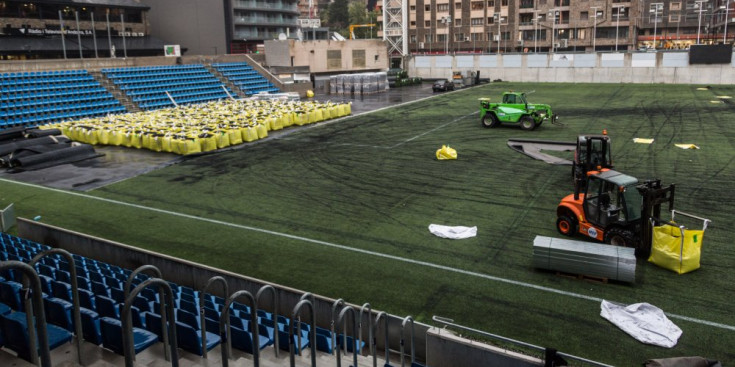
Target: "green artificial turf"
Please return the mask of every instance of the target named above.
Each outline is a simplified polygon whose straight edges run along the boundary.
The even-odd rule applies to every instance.
[[[735,94],[735,86],[717,86],[701,91],[690,85],[579,84],[532,84],[494,83],[327,124],[299,128],[283,136],[237,150],[199,157],[87,193],[93,196],[205,218],[200,220],[0,181],[0,207],[14,201],[19,217],[43,216],[41,221],[354,303],[370,302],[373,308],[431,323],[433,314],[451,318],[460,324],[622,367],[639,364],[649,358],[700,355],[730,364],[735,363],[735,307],[730,297],[735,294],[733,208],[735,110],[731,102],[711,103],[718,96]],[[557,237],[555,209],[560,199],[573,191],[569,166],[553,166],[511,151],[505,144],[509,137],[574,141],[578,134],[599,133],[605,128],[612,138],[615,169],[641,179],[660,178],[665,184],[676,183],[676,209],[713,219],[703,239],[702,269],[680,276],[639,259],[636,284],[587,282],[533,269],[531,262],[532,242],[536,235]],[[622,303],[649,302],[669,313],[723,325],[714,326],[672,317],[684,334],[672,350],[641,344],[599,316],[600,302],[503,282],[495,277]],[[489,97],[497,101],[504,90],[536,91],[528,96],[531,102],[551,104],[565,126],[546,124],[529,133],[511,125],[487,130],[480,125],[478,97]],[[430,224],[478,226],[478,237],[456,241],[437,238],[427,231]],[[437,161],[434,154],[444,143],[458,150],[459,160]],[[633,144],[634,137],[656,139],[652,145]],[[682,150],[674,143],[694,143],[701,150]],[[462,270],[468,274],[411,262],[404,259]]]

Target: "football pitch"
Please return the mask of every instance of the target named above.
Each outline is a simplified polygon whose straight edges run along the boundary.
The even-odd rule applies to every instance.
[[[370,302],[373,308],[431,324],[433,315],[451,318],[458,324],[610,364],[623,366],[638,365],[650,358],[699,355],[731,365],[735,362],[735,307],[735,232],[731,221],[735,216],[735,128],[735,104],[726,97],[735,95],[735,86],[511,83],[503,82],[437,95],[427,99],[317,125],[305,126],[240,149],[202,156],[85,193],[69,192],[0,179],[0,208],[15,202],[17,215],[55,225],[357,304]],[[549,165],[512,151],[505,143],[510,138],[574,141],[579,134],[599,134],[605,128],[611,137],[614,169],[643,180],[658,178],[665,184],[676,183],[675,209],[712,219],[703,239],[701,269],[681,276],[639,258],[635,284],[590,282],[532,268],[532,245],[535,235],[560,237],[555,228],[556,207],[562,197],[573,192],[570,167]],[[626,304],[647,302],[663,309],[684,332],[672,349],[644,345],[599,316],[602,299]],[[527,91],[531,102],[551,104],[564,126],[545,123],[535,131],[524,131],[513,125],[487,129],[480,126],[478,97],[489,97],[496,102],[505,90]],[[427,228],[431,224],[478,226],[477,237],[451,241],[431,235]],[[458,151],[458,160],[437,161],[434,151],[446,144]],[[696,144],[701,150],[686,150],[674,146],[679,143]],[[633,143],[635,137],[656,139],[650,145]]]

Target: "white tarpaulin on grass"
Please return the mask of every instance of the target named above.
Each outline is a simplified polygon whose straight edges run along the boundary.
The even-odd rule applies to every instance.
[[[644,343],[670,348],[674,347],[682,333],[682,330],[667,318],[661,309],[647,303],[639,303],[628,305],[628,306],[616,304],[603,300],[601,304],[601,316],[611,322],[636,339]]]
[[[452,226],[448,226],[435,224],[430,224],[429,227],[430,232],[435,235],[443,238],[456,239],[462,239],[466,238],[475,237],[477,233],[477,227]]]

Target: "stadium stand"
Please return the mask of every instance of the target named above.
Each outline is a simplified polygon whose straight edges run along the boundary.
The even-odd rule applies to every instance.
[[[106,115],[125,112],[127,110],[96,79],[85,70],[68,70],[66,71],[53,71],[10,73],[0,74],[0,129],[22,126],[29,127],[66,120]]]
[[[174,106],[176,104],[183,104],[200,103],[215,100],[229,98],[228,94],[235,98],[235,93],[228,89],[211,73],[201,64],[142,67],[114,68],[102,69],[101,72],[108,78],[140,108],[144,110],[151,110]],[[172,102],[167,93],[171,96],[176,103]]]
[[[237,87],[241,89],[248,97],[262,92],[273,93],[277,93],[281,91],[244,61],[235,63],[215,63],[211,66],[229,80]]]
[[[312,355],[317,353],[314,336],[319,340],[320,350],[329,354],[334,354],[333,340],[338,340],[337,345],[349,344],[346,351],[359,350],[366,344],[349,335],[337,334],[315,325],[312,317],[309,324],[260,309],[254,310],[252,306],[258,306],[254,297],[245,291],[238,291],[227,299],[143,274],[141,269],[152,268],[149,264],[133,271],[64,251],[4,233],[0,234],[0,274],[0,339],[21,358],[30,361],[35,357],[30,348],[28,331],[24,306],[29,307],[23,299],[23,276],[7,260],[19,261],[31,265],[33,270],[52,268],[45,276],[52,285],[44,289],[42,296],[45,316],[49,351],[69,342],[75,333],[75,307],[78,307],[81,328],[77,329],[83,338],[76,341],[77,346],[81,340],[129,358],[129,353],[137,354],[171,336],[163,331],[163,314],[170,320],[173,314],[177,347],[193,355],[206,356],[206,352],[215,348],[225,348],[220,343],[220,318],[228,317],[232,347],[248,354],[254,354],[253,345],[259,345],[258,351],[280,344],[280,349],[299,354],[301,349],[311,348]],[[93,309],[74,305],[75,293],[83,291],[75,286],[85,281],[68,284],[63,280],[70,280],[69,272],[73,268],[71,274],[92,284],[92,290],[84,290],[95,296],[86,302]],[[161,307],[161,294],[154,290],[155,281],[169,286],[170,292],[164,299],[167,306],[171,300],[173,310],[170,314]],[[126,317],[132,318],[130,352],[126,352]],[[122,302],[107,296],[115,287],[124,287]],[[250,305],[235,301],[244,295],[248,295]],[[41,346],[39,357],[42,361],[49,359]],[[305,303],[312,304],[305,295],[297,307]],[[265,285],[262,290],[272,290],[275,300],[275,288]],[[341,320],[332,320],[332,324],[342,325]],[[35,310],[33,315],[38,319],[39,310]],[[316,335],[312,335],[311,330],[319,330]],[[258,336],[252,335],[256,326]],[[8,337],[17,334],[23,338]],[[53,294],[45,293],[53,288]],[[126,310],[134,311],[126,316]],[[343,310],[347,308],[342,302]]]

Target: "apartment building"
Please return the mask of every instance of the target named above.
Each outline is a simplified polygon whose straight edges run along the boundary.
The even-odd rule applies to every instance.
[[[652,49],[656,39],[656,48],[687,49],[691,44],[702,43],[732,42],[733,36],[725,37],[725,29],[735,13],[729,0],[688,0],[666,1],[646,0],[640,1],[606,0],[408,0],[408,48],[411,53],[470,53],[575,51],[579,52]]]

